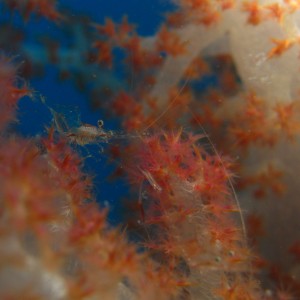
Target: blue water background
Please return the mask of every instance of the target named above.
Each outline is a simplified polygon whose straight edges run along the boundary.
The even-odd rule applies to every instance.
[[[57,24],[32,15],[26,22],[17,12],[12,14],[4,10],[0,16],[0,24],[10,23],[24,34],[24,40],[18,49],[6,54],[12,57],[21,65],[26,58],[26,54],[30,56],[32,61],[41,62],[43,66],[42,76],[31,76],[27,83],[34,92],[32,98],[25,98],[20,101],[18,117],[19,121],[14,128],[24,136],[33,137],[37,135],[45,135],[47,127],[51,126],[53,119],[49,107],[64,113],[67,121],[73,125],[81,120],[83,123],[96,124],[99,119],[104,120],[106,130],[120,130],[120,120],[108,117],[106,113],[100,110],[92,110],[87,91],[79,91],[73,80],[59,80],[59,67],[50,63],[45,48],[41,42],[42,38],[50,37],[59,43],[61,48],[71,49],[74,53],[79,50],[83,51],[91,46],[89,39],[76,24],[80,16],[87,15],[89,22],[103,24],[107,17],[119,23],[125,14],[128,18],[129,22],[137,25],[136,30],[140,36],[151,36],[156,33],[163,21],[166,13],[174,10],[174,5],[169,0],[130,0],[126,1],[116,0],[105,1],[101,0],[65,0],[57,2],[59,11],[65,11],[73,20],[66,29],[63,22]],[[94,179],[94,194],[98,202],[102,205],[108,205],[111,212],[109,216],[110,221],[115,224],[120,222],[125,214],[122,199],[128,197],[128,185],[125,179],[108,180],[115,167],[118,167],[118,162],[108,163],[108,154],[106,150],[110,144],[103,144],[90,147],[78,148],[85,160],[85,169]],[[130,91],[124,79],[123,67],[119,58],[120,63],[116,65],[112,71],[108,73],[97,66],[97,75],[108,81],[115,90],[124,88]],[[68,72],[84,72],[86,77],[92,78],[95,70],[85,64],[82,57],[78,53],[71,65],[68,65]],[[200,83],[198,88],[202,89],[209,85],[216,85],[215,77],[210,77]],[[137,191],[132,197],[136,200],[139,196]],[[110,141],[110,143],[118,143],[118,141]],[[87,89],[90,83],[86,81]],[[3,8],[0,1],[0,9]]]
[[[33,137],[46,134],[46,128],[51,126],[53,117],[49,111],[49,107],[64,111],[69,110],[69,115],[65,115],[71,123],[78,115],[84,123],[96,124],[98,119],[103,119],[105,123],[105,128],[112,130],[119,130],[120,125],[117,120],[107,117],[100,111],[95,111],[91,109],[86,93],[78,90],[73,82],[69,80],[62,81],[58,79],[58,67],[49,63],[46,59],[43,63],[43,75],[39,77],[32,76],[27,83],[34,92],[32,98],[24,98],[20,101],[18,115],[19,122],[15,125],[15,130],[27,137]],[[127,1],[113,0],[106,1],[100,0],[64,0],[57,1],[59,10],[65,10],[73,17],[83,14],[89,16],[90,21],[102,24],[107,16],[117,22],[121,22],[123,16],[127,15],[129,22],[137,25],[137,32],[143,36],[154,35],[163,20],[165,12],[170,11],[174,7],[169,1],[161,0],[131,0]],[[117,164],[110,164],[107,160],[107,153],[101,151],[102,145],[96,147],[78,149],[85,158],[85,171],[91,174],[94,179],[94,194],[98,202],[102,205],[108,205],[110,210],[109,221],[114,224],[119,223],[122,219],[124,207],[121,200],[128,192],[128,186],[125,180],[107,180],[113,171]],[[60,33],[62,32],[64,24],[56,24],[33,15],[26,21],[17,13],[12,14],[5,10],[0,2],[1,13],[0,18],[1,25],[10,23],[24,34],[24,40],[18,50],[7,53],[4,49],[5,54],[13,58],[18,64],[22,65],[24,59],[22,55],[26,52],[31,54],[33,60],[43,61],[45,54],[36,50],[42,47],[40,37],[54,37],[62,47],[73,43],[72,38]],[[77,47],[86,47],[86,40],[77,41]],[[114,71],[117,77],[118,66]],[[45,101],[46,105],[41,102]]]

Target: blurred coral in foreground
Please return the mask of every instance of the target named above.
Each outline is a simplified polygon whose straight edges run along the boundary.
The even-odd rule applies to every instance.
[[[22,85],[18,85],[15,68],[6,58],[1,57],[0,75],[1,79],[1,130],[0,162],[1,228],[0,256],[1,260],[0,281],[0,299],[100,299],[117,299],[119,294],[126,295],[125,287],[121,284],[126,279],[133,287],[141,289],[143,282],[147,282],[147,276],[157,277],[156,272],[151,264],[143,266],[144,256],[136,253],[136,248],[128,243],[122,233],[114,229],[109,229],[106,223],[106,211],[100,209],[93,200],[90,192],[91,182],[88,175],[81,172],[82,160],[65,141],[56,136],[51,128],[47,137],[41,139],[33,138],[26,139],[14,134],[10,134],[4,130],[15,118],[15,112],[19,98],[28,94]],[[153,285],[160,283],[153,279]],[[155,296],[160,297],[159,290]],[[156,288],[151,292],[156,293]],[[138,290],[137,295],[142,291]]]
[[[154,234],[147,243],[147,248],[165,253],[164,262],[156,259],[146,252],[138,253],[136,247],[128,243],[123,233],[108,226],[106,222],[106,211],[97,206],[90,192],[92,183],[88,175],[81,172],[82,160],[61,136],[60,138],[52,127],[46,137],[25,139],[4,129],[15,119],[14,115],[18,99],[31,93],[16,81],[16,71],[11,63],[2,56],[1,76],[3,84],[1,102],[3,111],[11,115],[2,121],[0,156],[1,162],[1,269],[0,274],[1,298],[6,299],[115,299],[169,299],[186,294],[195,295],[200,293],[209,298],[227,293],[226,285],[239,284],[239,288],[233,292],[240,296],[245,294],[250,299],[255,299],[258,287],[251,275],[252,269],[248,251],[245,247],[243,234],[231,220],[230,213],[239,211],[232,200],[226,183],[229,175],[218,157],[211,157],[195,143],[201,136],[185,135],[180,132],[145,137],[142,143],[135,144],[127,158],[139,160],[139,168],[147,179],[148,189],[154,202],[146,208],[144,220]],[[144,180],[137,172],[132,179],[138,182]],[[153,151],[167,156],[153,158]],[[198,282],[199,275],[202,279]]]

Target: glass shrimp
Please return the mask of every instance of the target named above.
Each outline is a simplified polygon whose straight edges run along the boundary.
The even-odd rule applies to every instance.
[[[113,132],[111,131],[105,131],[103,128],[104,123],[102,120],[98,120],[97,125],[98,126],[94,126],[89,124],[82,124],[82,125],[78,127],[73,129],[65,135],[70,139],[70,141],[82,146],[83,145],[91,144],[93,143],[106,142],[113,136]]]
[[[64,115],[55,111],[50,108],[51,112],[53,116],[54,123],[57,130],[60,134],[65,136],[69,139],[71,143],[74,143],[83,146],[89,144],[93,144],[101,142],[106,142],[115,135],[112,131],[105,131],[103,128],[104,122],[99,119],[96,126],[89,124],[82,124],[76,127],[70,127],[66,121]]]

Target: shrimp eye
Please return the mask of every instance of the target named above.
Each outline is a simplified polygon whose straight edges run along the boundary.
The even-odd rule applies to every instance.
[[[103,120],[98,120],[97,123],[98,127],[101,128],[102,128],[104,124]]]

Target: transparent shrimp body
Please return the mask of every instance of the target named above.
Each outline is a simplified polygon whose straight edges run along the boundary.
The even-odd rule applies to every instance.
[[[79,122],[72,126],[66,120],[65,115],[54,110],[50,108],[50,110],[53,116],[53,120],[57,131],[62,135],[68,138],[71,142],[82,146],[89,144],[94,144],[106,142],[114,136],[114,131],[106,131],[103,127],[104,123],[101,119],[97,121],[97,126],[92,125]]]
[[[70,141],[80,145],[92,144],[93,143],[106,142],[113,136],[113,132],[111,131],[105,131],[103,127],[104,124],[102,120],[98,120],[97,125],[98,126],[94,126],[89,124],[83,124],[80,126],[76,128],[70,129],[72,130],[65,135],[70,139]]]

